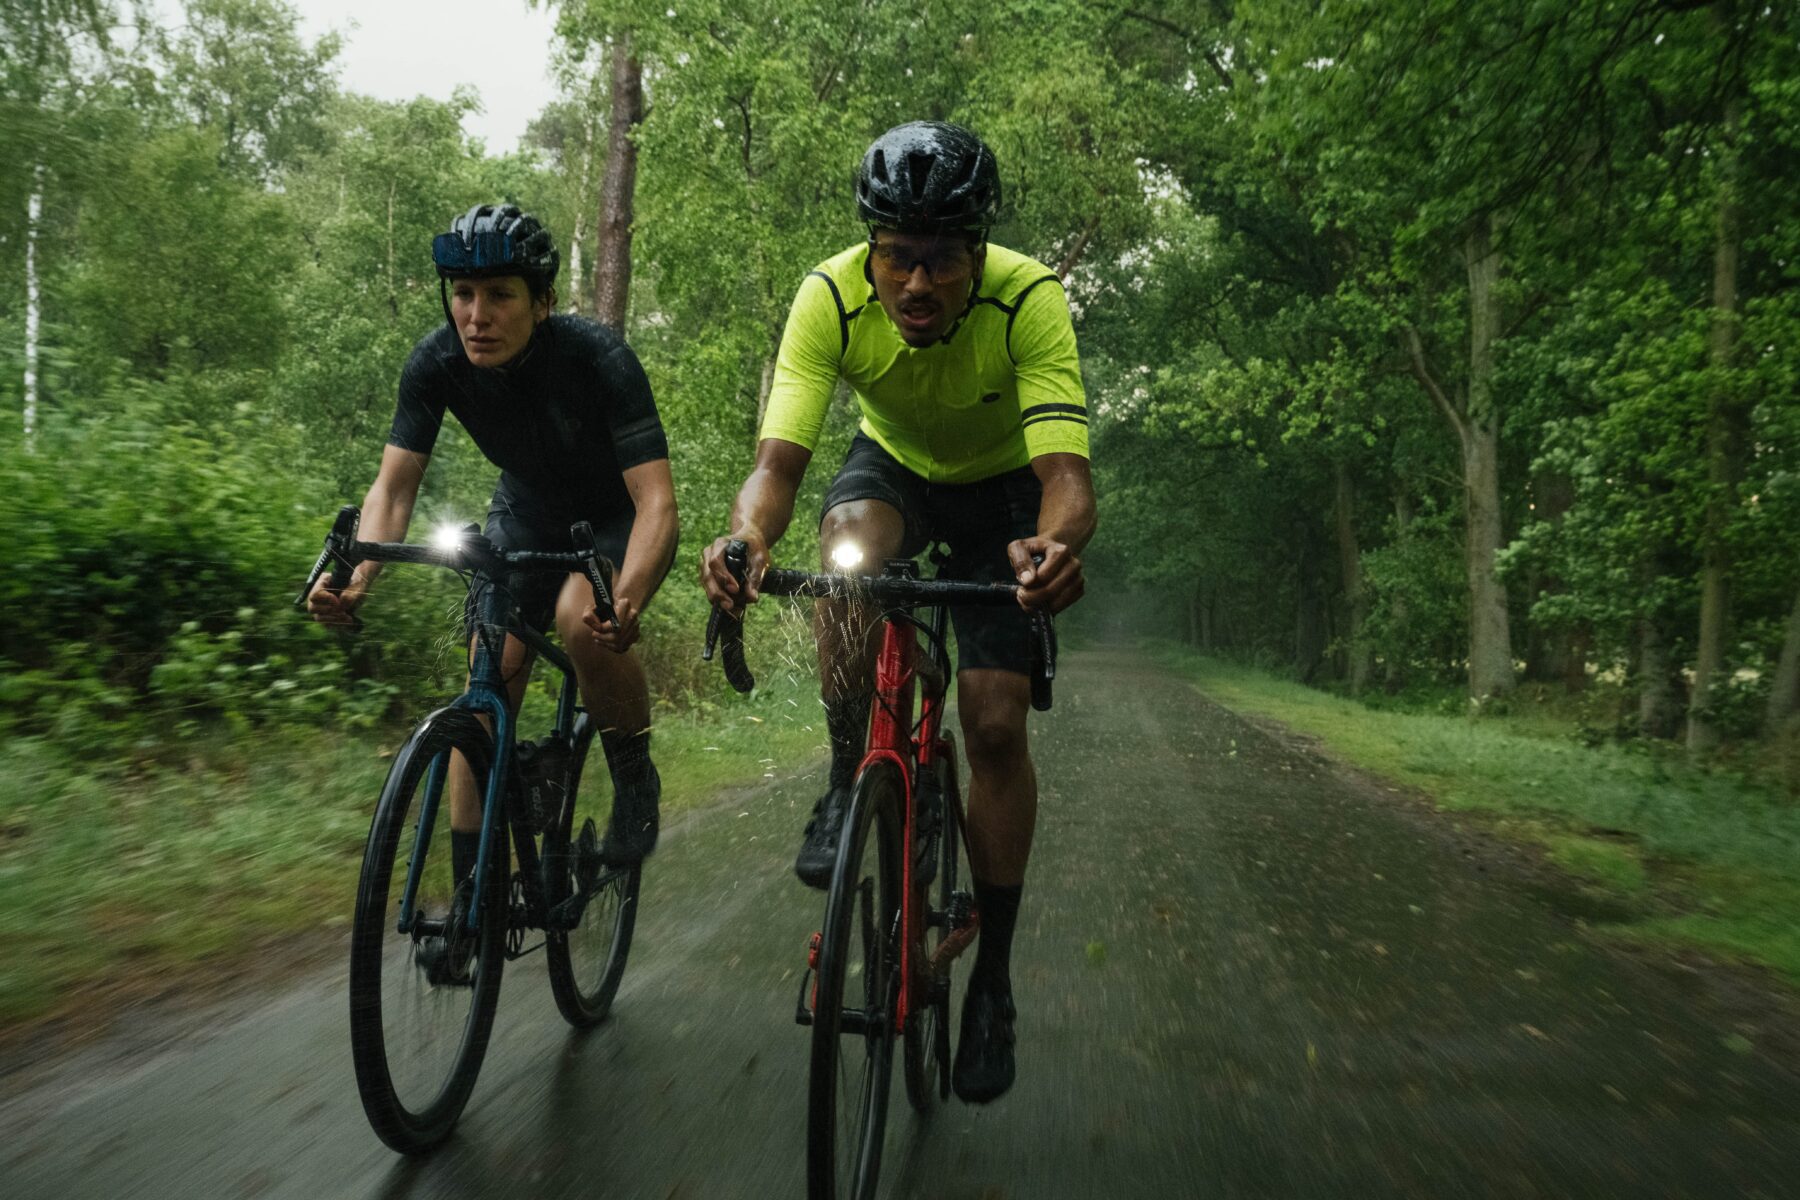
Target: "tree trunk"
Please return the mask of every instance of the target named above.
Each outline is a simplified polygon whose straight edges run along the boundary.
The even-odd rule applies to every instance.
[[[1640,618],[1638,672],[1639,702],[1639,731],[1643,736],[1673,740],[1681,726],[1682,704],[1675,667],[1669,654],[1666,636],[1657,615],[1651,614]]]
[[[1729,629],[1731,562],[1727,536],[1735,513],[1750,442],[1750,414],[1731,375],[1738,337],[1738,269],[1740,212],[1735,179],[1736,151],[1728,145],[1721,165],[1712,292],[1712,318],[1709,339],[1709,362],[1715,378],[1709,399],[1707,445],[1708,493],[1701,538],[1701,602],[1693,695],[1690,702],[1687,744],[1691,751],[1705,751],[1717,745],[1720,734],[1708,708],[1719,677],[1726,667],[1725,650]],[[1736,104],[1728,106],[1724,127],[1728,142],[1736,128]]]
[[[1390,624],[1395,636],[1390,655],[1383,665],[1384,689],[1391,694],[1399,692],[1406,684],[1408,665],[1407,658],[1395,656],[1404,653],[1411,643],[1407,630],[1411,612],[1404,592],[1398,592],[1389,599]],[[1396,485],[1393,495],[1395,515],[1395,542],[1403,546],[1409,541],[1413,512],[1410,498],[1406,491],[1404,481]]]
[[[1500,411],[1493,393],[1493,351],[1501,329],[1501,302],[1496,288],[1502,259],[1491,243],[1492,219],[1471,231],[1465,247],[1470,296],[1470,360],[1466,417],[1463,432],[1467,564],[1470,598],[1470,629],[1469,690],[1476,700],[1511,691],[1514,675],[1506,591],[1496,573],[1496,559],[1503,542],[1499,456]]]
[[[1526,676],[1537,681],[1562,683],[1569,692],[1582,691],[1586,685],[1585,663],[1589,638],[1585,624],[1546,626],[1535,619],[1528,622],[1526,634]],[[1541,471],[1536,476],[1532,486],[1533,516],[1537,520],[1558,528],[1574,504],[1575,496],[1573,482],[1569,475],[1560,471]],[[1567,589],[1562,579],[1553,573],[1534,574],[1529,593],[1535,599],[1564,593]]]
[[[1210,655],[1214,652],[1216,643],[1214,612],[1215,600],[1213,591],[1209,588],[1199,604],[1200,633],[1199,648],[1203,653]]]
[[[1479,699],[1508,692],[1513,684],[1513,664],[1506,591],[1494,569],[1503,538],[1499,460],[1500,410],[1493,389],[1493,351],[1501,329],[1501,302],[1496,288],[1502,259],[1491,243],[1496,216],[1472,226],[1463,247],[1469,284],[1470,352],[1467,395],[1453,399],[1429,368],[1421,335],[1415,327],[1401,330],[1415,375],[1457,434],[1463,465],[1465,512],[1465,550],[1469,600],[1468,683],[1471,696]]]
[[[33,447],[38,421],[38,372],[41,319],[40,285],[37,258],[37,248],[42,212],[44,167],[41,163],[34,165],[32,192],[28,198],[25,259],[26,297],[23,391],[23,423],[24,445],[28,451]]]
[[[1774,676],[1765,717],[1765,732],[1771,738],[1781,731],[1790,716],[1800,711],[1800,594],[1798,592],[1788,620],[1782,648]]]
[[[642,66],[632,52],[632,38],[628,31],[619,34],[613,47],[608,159],[597,226],[593,291],[595,320],[619,332],[624,332],[631,277],[631,248],[637,149],[631,135],[643,117]]]
[[[1336,522],[1341,577],[1347,611],[1343,641],[1348,658],[1348,674],[1351,693],[1356,696],[1366,689],[1373,672],[1373,654],[1362,634],[1368,616],[1366,595],[1362,585],[1360,566],[1360,550],[1354,522],[1354,484],[1347,464],[1340,460],[1334,466]]]
[[[751,431],[751,438],[753,449],[760,437],[760,430],[771,392],[777,360],[775,355],[771,354],[764,362],[760,377],[756,406],[755,426]]]
[[[575,281],[583,279],[584,248],[589,235],[583,209],[578,204],[569,241],[569,259],[567,312],[578,314],[583,312],[588,298]],[[583,104],[588,114],[583,124],[582,148],[578,176],[579,184],[578,195],[587,195],[592,182],[597,119],[592,104]]]
[[[1326,620],[1315,576],[1311,530],[1302,530],[1298,540],[1299,552],[1296,563],[1294,667],[1296,676],[1302,683],[1312,683],[1323,657],[1326,644]]]
[[[387,202],[387,243],[386,286],[390,315],[397,320],[400,312],[396,282],[396,259],[395,208],[398,182],[397,178],[390,182],[390,190]]]
[[[1682,681],[1670,650],[1669,618],[1658,598],[1662,591],[1661,582],[1680,571],[1673,546],[1665,539],[1657,538],[1638,562],[1639,591],[1649,602],[1638,623],[1638,654],[1637,671],[1639,732],[1645,736],[1672,740],[1680,732],[1685,702]],[[1652,482],[1653,491],[1667,492],[1667,485]]]

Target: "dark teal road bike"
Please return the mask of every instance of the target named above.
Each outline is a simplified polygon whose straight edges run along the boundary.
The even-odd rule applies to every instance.
[[[514,596],[529,572],[583,573],[602,619],[611,619],[610,563],[599,554],[586,522],[572,528],[573,554],[499,551],[472,526],[448,546],[358,542],[359,509],[342,508],[297,605],[329,569],[331,587],[343,588],[360,562],[405,562],[453,569],[471,580],[475,641],[466,691],[422,720],[395,755],[369,830],[354,912],[349,987],[353,1059],[363,1107],[376,1134],[394,1150],[416,1155],[448,1139],[469,1100],[488,1044],[505,962],[543,948],[555,1002],[568,1023],[583,1029],[606,1019],[625,967],[636,917],[642,867],[606,868],[598,851],[613,799],[605,763],[586,780],[583,769],[596,731],[579,701],[572,663],[560,649],[521,620]],[[507,635],[522,641],[563,675],[552,729],[538,742],[518,741],[502,675],[502,651]],[[480,848],[471,879],[454,878],[445,792],[454,753],[469,765],[483,800]],[[440,968],[445,960],[467,967],[449,974]]]

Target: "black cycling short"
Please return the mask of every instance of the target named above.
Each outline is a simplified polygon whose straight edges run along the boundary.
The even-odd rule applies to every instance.
[[[560,523],[546,518],[522,515],[498,503],[488,513],[484,534],[498,549],[566,553],[574,551],[569,523]],[[498,584],[509,588],[525,623],[540,633],[547,633],[554,619],[557,600],[568,575],[554,572],[531,572]],[[617,567],[623,560],[635,514],[631,511],[604,521],[590,519],[600,553]],[[475,573],[465,607],[465,636],[473,638],[477,597],[496,584],[483,573]]]
[[[1036,534],[1042,491],[1041,484],[1029,466],[970,483],[931,483],[901,464],[874,440],[859,432],[854,436],[845,462],[827,490],[821,516],[839,504],[866,499],[880,500],[899,510],[906,522],[901,556],[914,557],[933,541],[944,543],[950,551],[942,577],[981,582],[1016,581],[1006,550],[1008,543]],[[955,636],[957,669],[999,669],[1029,674],[1032,659],[1029,616],[1016,606],[951,607],[950,614]]]

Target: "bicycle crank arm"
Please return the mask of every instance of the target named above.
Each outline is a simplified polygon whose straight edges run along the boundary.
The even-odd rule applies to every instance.
[[[926,966],[927,972],[934,977],[947,979],[951,963],[966,950],[975,939],[979,931],[979,916],[949,933],[934,950]]]

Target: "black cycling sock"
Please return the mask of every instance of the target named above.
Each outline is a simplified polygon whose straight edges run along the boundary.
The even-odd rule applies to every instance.
[[[481,836],[479,831],[466,832],[453,829],[451,833],[451,847],[452,865],[455,879],[459,882],[472,876],[477,866]]]
[[[854,781],[857,769],[864,755],[870,714],[870,694],[824,700],[831,750],[829,785],[834,790],[849,787]]]
[[[972,880],[980,919],[976,961],[970,975],[970,986],[994,986],[1010,990],[1010,953],[1022,892],[1022,885],[1003,886],[987,884],[979,880]]]
[[[627,732],[619,729],[604,729],[600,736],[616,794],[631,792],[643,786],[652,771],[649,751],[650,731]]]

